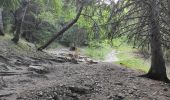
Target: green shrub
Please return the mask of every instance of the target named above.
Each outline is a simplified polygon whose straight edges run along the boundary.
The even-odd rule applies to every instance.
[[[133,46],[129,44],[124,40],[127,38],[117,38],[119,39],[114,39],[112,45],[116,51],[120,52],[117,54],[119,61],[115,62],[129,68],[134,69],[140,70],[146,72],[149,70],[149,61],[147,61],[147,59],[142,58],[136,55],[135,56],[135,52],[139,52],[140,50],[133,48]]]
[[[107,54],[111,52],[112,49],[110,45],[105,42],[107,41],[100,42],[94,41],[89,43],[91,44],[85,49],[85,53],[86,55],[95,59],[98,59],[103,60]]]

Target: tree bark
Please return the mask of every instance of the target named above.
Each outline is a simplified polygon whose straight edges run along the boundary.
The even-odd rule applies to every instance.
[[[170,16],[170,0],[167,0],[168,8],[168,12]]]
[[[3,13],[2,15],[3,10],[4,9],[0,8],[0,35],[4,35],[3,24]]]
[[[16,28],[15,26],[16,30],[16,31],[12,40],[14,43],[18,43],[20,37],[21,31],[21,27],[20,29],[21,25],[21,21],[20,20],[16,22]]]
[[[22,25],[27,11],[28,5],[29,2],[24,2],[27,4],[23,4],[22,7],[18,8],[18,14],[19,12],[18,16],[16,16],[18,15],[14,16],[19,18],[16,18],[16,24],[15,22],[16,26],[16,28],[15,26],[16,30],[15,28],[16,32],[14,35],[13,39],[11,40],[15,43],[19,43],[17,42],[19,41],[22,30]],[[20,11],[21,9],[21,13]],[[20,16],[21,16],[21,17],[20,18]]]
[[[167,22],[168,20],[168,25],[170,28],[170,0],[167,0],[168,8],[168,17]]]
[[[161,43],[161,38],[159,19],[159,8],[157,3],[159,3],[155,1],[157,0],[153,0],[152,5],[150,5],[150,12],[151,10],[150,15],[151,13],[150,18],[150,22],[151,34],[150,38],[151,54],[151,66],[149,71],[147,75],[145,75],[149,78],[162,81],[169,82],[169,81],[166,74],[166,70],[165,61],[163,57],[163,53]]]
[[[81,13],[83,9],[83,4],[82,4],[75,18],[76,19],[74,19],[64,26],[59,32],[55,34],[42,46],[37,49],[40,51],[41,51],[47,47],[49,45],[57,38],[65,32],[70,28],[77,22],[81,15]]]

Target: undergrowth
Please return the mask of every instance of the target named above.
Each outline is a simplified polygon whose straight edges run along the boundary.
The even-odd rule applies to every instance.
[[[116,51],[118,51],[117,57],[119,58],[119,61],[115,62],[129,68],[134,69],[140,70],[146,72],[148,72],[149,68],[149,61],[146,59],[140,57],[142,56],[138,56],[142,54],[137,54],[134,52],[139,52],[139,50],[134,48],[132,47],[134,46],[128,45],[124,40],[126,39],[122,38],[118,38],[120,39],[115,39],[114,38],[113,43],[112,45],[115,50],[116,48]]]
[[[112,51],[112,50],[111,46],[106,43],[106,41],[101,42],[100,43],[98,42],[91,42],[89,46],[86,48],[85,49],[85,55],[86,55],[94,59],[100,60],[104,60],[105,56],[110,52]]]
[[[124,38],[117,38],[119,39],[114,39],[113,38],[111,46],[107,43],[111,43],[110,41],[105,41],[101,43],[94,42],[90,43],[89,48],[88,46],[85,50],[85,54],[90,57],[96,59],[102,60],[106,58],[104,57],[109,54],[112,50],[116,50],[118,53],[117,52],[117,56],[118,58],[120,60],[114,63],[120,64],[126,67],[133,69],[142,71],[147,72],[149,69],[149,61],[145,59],[140,56],[138,56],[142,54],[137,54],[135,53],[140,51],[139,50],[134,48],[132,48],[134,47],[130,45],[123,40],[127,40]]]
[[[24,56],[38,57],[42,57],[46,56],[46,54],[42,52],[37,52],[36,49],[35,45],[31,43],[30,43],[25,40],[21,38],[20,39],[18,43],[16,44],[12,41],[10,40],[14,37],[10,34],[5,34],[5,36],[0,36],[0,48],[1,46],[0,51],[1,52],[6,55],[12,55],[10,54],[14,55],[12,54]]]

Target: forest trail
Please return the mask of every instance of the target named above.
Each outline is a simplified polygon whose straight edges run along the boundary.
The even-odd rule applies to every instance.
[[[117,56],[117,51],[116,50],[112,50],[111,52],[107,54],[104,60],[104,62],[114,62],[119,61],[118,57]]]
[[[60,53],[55,53],[51,51],[48,56],[44,57],[37,57],[19,56],[14,54],[6,56],[0,56],[1,61],[1,68],[0,77],[1,75],[0,84],[0,100],[91,100],[150,100],[169,100],[170,90],[170,86],[167,84],[161,82],[143,78],[137,76],[143,74],[143,72],[137,72],[139,71],[129,69],[116,64],[103,62],[94,63],[78,62],[78,64],[73,62],[66,58],[61,57]],[[60,49],[61,53],[65,50],[61,50]]]
[[[170,62],[164,59],[165,57],[170,58],[170,45],[169,41],[170,37],[170,0],[89,0],[0,0],[0,82],[0,100],[170,100],[170,84],[161,82],[166,79],[166,73],[170,79],[170,66],[165,73],[166,68],[164,62]],[[83,46],[87,50],[85,54],[74,47],[78,45]],[[73,46],[71,51],[67,48],[48,49],[58,46],[65,46]],[[146,58],[140,55],[141,51],[148,56],[146,61],[142,61]],[[148,74],[149,78],[139,77],[147,72],[149,70]],[[108,50],[109,52],[112,47],[116,48],[106,55]],[[150,79],[163,80],[161,81],[155,81]],[[167,68],[170,65],[166,64]],[[103,60],[96,60],[97,58]],[[115,51],[120,50],[119,52]]]
[[[112,63],[120,60],[118,59],[117,54],[118,54],[116,50],[113,49],[111,52],[107,52],[109,53],[105,56],[104,60],[96,60],[100,62],[105,62]],[[46,50],[46,52],[51,54],[54,55],[59,56],[61,54],[74,54],[74,51],[70,51],[69,48],[62,48],[64,47],[55,49]],[[79,56],[88,57],[86,58],[93,59],[89,57],[84,54],[83,51],[86,49],[82,48],[78,48],[80,49],[79,54]]]

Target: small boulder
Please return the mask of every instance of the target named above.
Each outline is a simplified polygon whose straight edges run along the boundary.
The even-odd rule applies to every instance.
[[[28,69],[29,71],[33,71],[39,74],[44,74],[49,73],[49,69],[43,66],[37,65],[30,65]]]

